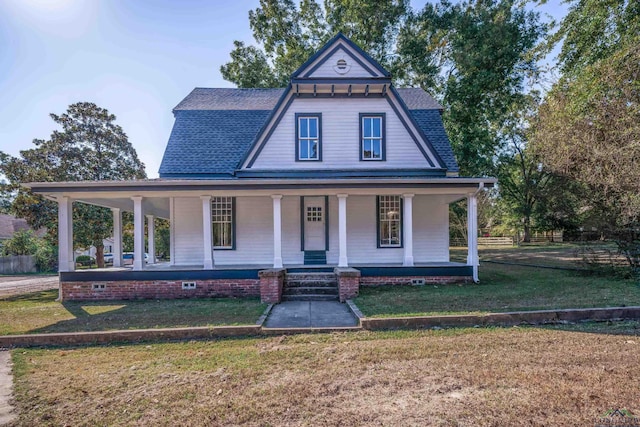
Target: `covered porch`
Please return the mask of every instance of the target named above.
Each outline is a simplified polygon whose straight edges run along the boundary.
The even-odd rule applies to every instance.
[[[61,282],[71,289],[89,288],[96,299],[106,297],[105,288],[128,283],[130,289],[122,288],[112,297],[178,297],[212,295],[248,296],[261,294],[261,277],[267,273],[282,281],[287,273],[305,271],[357,271],[358,285],[478,280],[477,233],[477,193],[493,181],[464,178],[424,179],[331,181],[257,180],[253,183],[233,181],[158,180],[135,182],[112,182],[74,183],[45,183],[31,184],[33,190],[57,201],[59,220],[59,266]],[[73,256],[72,205],[73,201],[111,208],[113,215],[113,268],[77,272]],[[449,258],[448,204],[465,198],[468,205],[468,251],[466,263],[451,262]],[[170,263],[156,263],[154,221],[156,217],[170,220]],[[134,233],[133,264],[125,267],[122,256],[122,214],[125,210],[133,213]],[[227,286],[224,292],[213,291],[212,285]],[[149,292],[133,291],[132,287],[149,287]],[[190,286],[203,289],[203,292],[186,292]],[[319,259],[308,258],[312,252],[322,253]],[[174,290],[161,293],[157,291],[165,285]],[[149,249],[145,250],[145,227]],[[147,262],[144,256],[146,251],[150,254]]]

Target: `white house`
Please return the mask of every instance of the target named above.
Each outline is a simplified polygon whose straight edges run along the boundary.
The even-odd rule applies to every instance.
[[[145,298],[229,295],[261,295],[264,301],[279,302],[293,274],[307,273],[307,281],[317,272],[335,276],[341,301],[357,294],[359,285],[387,283],[478,281],[476,194],[497,181],[492,178],[461,177],[441,120],[442,107],[421,88],[395,89],[389,73],[344,35],[338,34],[296,71],[285,89],[195,89],[174,108],[175,122],[160,169],[160,179],[129,181],[34,183],[26,185],[36,192],[58,201],[61,295],[62,299]],[[73,201],[110,207],[114,214],[114,269],[102,271],[73,271],[71,205]],[[143,262],[145,219],[156,216],[170,220],[171,264],[163,268]],[[469,250],[466,264],[449,262],[449,204],[463,199],[468,201]],[[134,212],[135,257],[132,269],[121,268],[121,211]],[[149,221],[149,236],[153,235],[153,221]]]

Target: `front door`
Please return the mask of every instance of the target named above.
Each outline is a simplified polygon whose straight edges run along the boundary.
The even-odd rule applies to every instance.
[[[303,211],[304,233],[304,251],[324,251],[326,248],[326,237],[325,228],[326,214],[325,197],[304,197]]]

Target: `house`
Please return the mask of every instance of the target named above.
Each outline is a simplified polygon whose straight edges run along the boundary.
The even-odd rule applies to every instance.
[[[395,89],[388,71],[342,34],[338,34],[296,71],[285,89],[195,89],[174,108],[175,121],[159,172],[159,180],[35,183],[26,185],[35,192],[57,200],[59,208],[60,295],[64,299],[157,298],[200,296],[260,296],[264,302],[279,302],[288,281],[297,274],[327,273],[335,278],[341,301],[357,295],[360,285],[465,281],[478,280],[476,194],[497,182],[492,178],[461,177],[441,119],[442,107],[421,88]],[[110,207],[114,216],[114,269],[102,271],[73,271],[71,205],[73,201]],[[449,261],[449,204],[466,198],[469,208],[469,249],[466,264]],[[152,237],[154,216],[170,220],[170,265],[162,267],[143,261],[145,217]],[[134,212],[134,261],[132,269],[121,269],[121,211]]]

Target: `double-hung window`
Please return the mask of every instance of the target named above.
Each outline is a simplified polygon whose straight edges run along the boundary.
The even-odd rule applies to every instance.
[[[377,196],[378,247],[402,247],[402,203],[401,196],[397,195]]]
[[[385,113],[375,113],[373,114],[360,114],[360,160],[367,161],[381,161],[385,160]]]
[[[321,132],[321,114],[317,113],[310,114],[306,113],[298,113],[296,116],[296,161],[322,161]]]
[[[213,242],[214,249],[235,249],[235,198],[231,197],[213,197],[211,202],[212,212],[211,210],[212,220]]]

